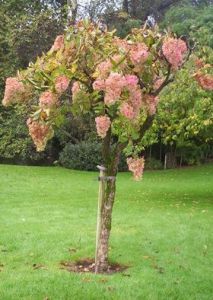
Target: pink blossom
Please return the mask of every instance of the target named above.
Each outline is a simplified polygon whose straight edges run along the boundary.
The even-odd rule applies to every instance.
[[[123,103],[120,108],[120,111],[122,115],[131,120],[134,119],[135,115],[135,113],[133,107],[127,103]]]
[[[7,106],[18,101],[23,100],[25,89],[23,83],[18,80],[18,79],[14,77],[10,77],[6,79],[6,83],[4,97],[2,103],[5,106]]]
[[[135,89],[130,90],[130,95],[129,100],[134,109],[134,110],[136,114],[136,116],[139,112],[142,105],[142,93],[140,89],[139,88],[135,88]]]
[[[60,36],[57,36],[51,49],[53,51],[57,51],[61,49],[64,45],[64,36],[62,35],[58,35]]]
[[[158,90],[161,86],[163,83],[165,79],[163,78],[159,78],[157,79],[156,79],[153,86],[155,90]]]
[[[111,123],[111,122],[109,117],[105,115],[106,116],[100,116],[95,118],[97,132],[100,137],[103,138],[106,136],[108,130],[109,130]]]
[[[125,87],[126,83],[125,77],[120,74],[116,73],[111,73],[105,82],[106,92],[104,101],[106,105],[110,105],[113,104],[120,98],[122,90]]]
[[[99,91],[106,89],[105,88],[105,81],[100,79],[97,79],[93,84],[93,89]]]
[[[129,45],[127,40],[124,40],[117,37],[115,37],[114,40],[114,44],[119,48],[127,52],[129,51],[130,47],[130,45]]]
[[[129,88],[134,87],[136,87],[138,83],[139,80],[137,76],[133,75],[126,75],[125,77],[126,83]]]
[[[159,97],[157,97],[153,95],[146,95],[144,99],[145,103],[146,103],[147,109],[149,114],[152,115],[156,113],[157,106],[159,101]]]
[[[187,46],[185,42],[183,40],[174,38],[167,38],[167,40],[165,40],[162,46],[163,55],[164,55],[168,62],[172,65],[174,69],[178,69],[182,64],[184,59],[184,57],[187,51]]]
[[[195,78],[201,87],[205,90],[207,90],[212,91],[213,89],[213,76],[209,74],[205,74],[197,73],[195,76]]]
[[[112,63],[111,62],[108,58],[107,60],[101,63],[97,66],[96,71],[98,72],[99,76],[100,79],[104,79],[108,77],[109,74],[112,67]]]
[[[70,82],[69,78],[68,78],[64,75],[60,75],[62,76],[57,77],[55,83],[55,88],[58,93],[61,94],[66,91],[68,87]]]
[[[128,164],[129,171],[133,172],[134,179],[138,181],[142,178],[142,176],[144,168],[144,160],[143,156],[142,158],[135,158],[135,159],[131,157],[129,158],[127,158],[127,166]]]
[[[43,151],[45,148],[48,140],[52,137],[53,133],[53,132],[52,128],[48,125],[44,123],[40,123],[37,121],[33,121],[30,117],[27,121],[27,124],[29,129],[29,133],[35,145],[36,145],[37,151]]]
[[[136,43],[138,44],[131,45],[130,55],[130,59],[132,62],[132,63],[136,65],[137,64],[142,63],[146,61],[149,55],[148,48],[144,43]]]
[[[46,91],[44,92],[40,95],[39,102],[39,106],[42,108],[52,108],[57,102],[57,98],[55,94],[54,94],[50,91]]]
[[[72,94],[74,98],[78,92],[79,94],[80,88],[80,83],[76,81],[73,83],[72,90]]]

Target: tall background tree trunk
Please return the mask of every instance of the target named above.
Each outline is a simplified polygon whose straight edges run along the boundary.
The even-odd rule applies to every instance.
[[[67,25],[70,26],[68,25],[73,25],[75,22],[77,17],[78,5],[78,1],[76,0],[67,0]]]

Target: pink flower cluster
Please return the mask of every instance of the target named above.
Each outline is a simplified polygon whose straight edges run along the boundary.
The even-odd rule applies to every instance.
[[[130,49],[130,47],[127,40],[121,39],[117,37],[115,37],[114,40],[114,45],[115,45],[122,50],[126,52],[128,52]]]
[[[64,36],[62,35],[58,35],[60,36],[57,36],[51,49],[53,51],[57,51],[61,49],[64,45]]]
[[[108,130],[109,130],[111,123],[111,122],[109,117],[105,115],[106,116],[100,116],[95,118],[97,132],[100,137],[103,138],[106,136]]]
[[[161,86],[163,83],[165,79],[163,78],[159,78],[154,81],[154,85],[153,86],[155,90],[158,90]]]
[[[147,47],[145,43],[133,43],[135,44],[128,43],[128,41],[117,38],[116,38],[114,42],[116,46],[117,46],[127,53],[128,52],[129,52],[129,56],[132,63],[135,65],[142,63],[146,61],[149,55],[148,47]]]
[[[162,46],[163,55],[164,55],[167,60],[172,66],[174,69],[178,69],[181,65],[183,63],[184,57],[187,51],[187,46],[185,42],[183,40],[174,38],[167,38],[167,40],[165,40]]]
[[[212,91],[213,89],[213,76],[209,74],[204,74],[198,73],[194,76],[197,81],[201,87],[205,90],[207,90]]]
[[[126,81],[124,76],[120,74],[116,73],[111,73],[107,79],[105,81],[105,96],[104,100],[106,105],[111,105],[113,104],[120,98],[122,91],[126,84]]]
[[[43,151],[45,148],[48,140],[52,134],[52,132],[53,132],[51,127],[45,124],[42,124],[37,121],[33,121],[30,117],[27,121],[27,124],[29,129],[29,133],[35,145],[36,145],[37,151]]]
[[[98,91],[105,90],[105,86],[106,88],[105,84],[105,80],[101,79],[97,79],[93,84],[93,89]]]
[[[64,75],[60,75],[62,76],[57,77],[55,83],[55,88],[58,93],[61,94],[66,91],[68,87],[70,82],[69,78],[68,78]]]
[[[15,101],[24,100],[22,99],[24,96],[25,90],[24,86],[22,82],[18,81],[18,79],[14,77],[10,77],[6,79],[5,93],[4,96],[2,103],[5,106],[7,106],[11,104],[17,102]]]
[[[39,106],[42,108],[46,109],[51,108],[56,105],[57,101],[57,98],[55,94],[50,91],[46,91],[44,92],[40,95],[39,102]]]
[[[142,158],[135,158],[135,159],[131,157],[129,158],[127,158],[127,163],[129,171],[133,172],[134,179],[138,181],[142,178],[142,176],[144,168],[144,160],[143,156]]]
[[[115,103],[120,98],[123,91],[125,88],[129,92],[129,96],[128,103],[126,102],[121,105],[120,110],[121,114],[127,118],[132,119],[138,114],[142,104],[142,96],[141,91],[138,85],[139,80],[137,76],[133,75],[128,75],[124,76],[118,73],[111,73],[106,80],[102,79],[97,79],[93,84],[93,89],[98,91],[105,90],[105,95],[104,100],[105,104],[109,106]]]
[[[79,92],[80,90],[80,83],[76,81],[73,83],[72,90],[72,94],[74,98]]]
[[[134,119],[135,115],[135,110],[134,112],[133,106],[132,106],[126,102],[122,104],[121,103],[120,110],[121,114],[127,118],[131,120]]]
[[[152,115],[156,113],[157,106],[159,101],[159,97],[158,97],[151,95],[146,95],[144,98],[145,104],[146,104],[149,115]]]
[[[149,55],[148,48],[144,43],[138,43],[130,46],[130,59],[131,61],[134,65],[145,62],[147,59]]]
[[[108,58],[107,60],[101,63],[97,66],[96,70],[98,74],[100,79],[106,79],[108,76],[112,67],[112,64],[110,60]]]

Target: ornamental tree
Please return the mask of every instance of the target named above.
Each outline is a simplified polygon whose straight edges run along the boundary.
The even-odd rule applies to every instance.
[[[5,95],[2,103],[7,106],[16,102],[27,105],[32,112],[27,121],[29,132],[36,146],[38,151],[43,151],[48,141],[54,134],[54,128],[61,125],[70,111],[74,118],[88,114],[92,117],[96,126],[98,135],[102,141],[102,153],[105,172],[100,178],[103,188],[100,206],[100,217],[98,223],[96,251],[96,272],[105,272],[108,267],[108,248],[111,225],[112,212],[115,196],[117,168],[121,153],[125,152],[129,169],[133,173],[135,180],[141,180],[144,166],[144,158],[140,156],[143,145],[141,141],[145,133],[151,126],[155,116],[159,99],[158,96],[162,89],[172,81],[176,72],[180,69],[190,52],[185,41],[167,33],[163,34],[159,32],[157,27],[153,29],[144,28],[140,29],[133,29],[131,34],[125,39],[121,39],[115,36],[115,32],[109,32],[104,28],[86,21],[81,21],[74,26],[69,27],[64,34],[57,37],[51,49],[40,57],[25,70],[18,73],[16,78],[8,78],[6,82]]]

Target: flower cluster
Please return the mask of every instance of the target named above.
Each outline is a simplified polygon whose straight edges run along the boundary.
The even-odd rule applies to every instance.
[[[198,72],[195,76],[194,76],[199,85],[205,90],[207,90],[212,91],[213,89],[213,76],[209,74],[203,74]]]
[[[120,107],[120,111],[122,115],[129,119],[132,119],[138,114],[142,104],[142,94],[140,89],[138,85],[139,80],[137,76],[133,75],[128,75],[124,76],[118,73],[111,73],[106,80],[98,78],[93,84],[93,89],[99,91],[103,90],[105,93],[104,101],[107,106],[109,106],[113,104],[120,99],[121,95],[124,90],[128,91],[128,97],[127,102],[122,103]]]
[[[36,145],[37,151],[42,151],[45,149],[47,142],[53,135],[53,131],[52,127],[44,123],[40,123],[37,121],[33,121],[30,117],[27,121],[27,124],[29,129],[29,133],[35,145]]]
[[[136,65],[140,63],[142,63],[146,61],[149,55],[148,48],[144,43],[138,43],[130,46],[130,59],[133,64]]]
[[[99,78],[102,79],[106,79],[109,74],[112,67],[112,63],[111,63],[110,59],[106,59],[108,60],[101,62],[103,63],[98,64],[97,68],[96,69],[96,73],[97,73]]]
[[[142,158],[135,158],[129,157],[131,158],[127,158],[127,163],[129,171],[133,172],[134,179],[138,181],[142,178],[142,176],[144,168],[144,160],[143,156]]]
[[[187,51],[187,46],[185,42],[183,40],[174,38],[167,38],[164,42],[162,46],[163,55],[164,55],[167,60],[172,66],[174,69],[178,69],[182,64],[184,59],[184,57]]]
[[[97,132],[100,137],[103,138],[106,136],[108,130],[109,130],[111,123],[110,118],[107,116],[100,116],[95,118]]]
[[[155,79],[153,86],[154,90],[158,90],[161,86],[165,80],[165,78],[159,78]]]
[[[133,43],[126,41],[128,40],[123,40],[119,38],[115,38],[114,43],[117,47],[129,54],[130,61],[135,65],[142,63],[144,63],[147,59],[149,55],[149,50],[145,43]]]
[[[60,36],[57,36],[51,49],[51,51],[57,51],[61,49],[62,47],[63,49],[64,43],[64,36],[62,35],[58,35]]]
[[[57,98],[55,94],[50,91],[46,91],[44,92],[40,95],[39,102],[39,106],[44,109],[46,109],[51,108],[55,106],[57,102]]]
[[[123,75],[116,73],[111,73],[107,79],[105,81],[105,96],[104,101],[107,106],[114,104],[120,97],[121,95],[121,93],[126,84],[125,78]]]
[[[74,98],[79,92],[80,90],[80,83],[76,81],[73,83],[72,90],[72,94]]]
[[[60,75],[62,76],[57,77],[55,83],[55,89],[57,93],[61,94],[66,91],[68,87],[70,82],[69,78],[68,78],[64,75]]]
[[[126,103],[121,104],[120,109],[121,114],[126,117],[126,118],[131,120],[134,119],[135,115],[135,113],[133,108],[134,107],[129,104],[125,102]]]
[[[8,77],[6,81],[5,92],[4,97],[2,103],[5,106],[7,106],[18,101],[20,101],[24,100],[25,89],[24,84],[14,77]]]
[[[146,105],[147,109],[149,115],[154,115],[156,112],[157,106],[159,101],[159,97],[152,95],[147,95],[144,97],[144,101]]]

